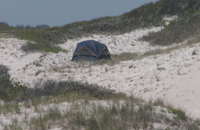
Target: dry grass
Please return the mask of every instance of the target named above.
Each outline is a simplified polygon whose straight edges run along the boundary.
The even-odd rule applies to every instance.
[[[161,128],[165,127],[165,129],[190,129],[197,130],[199,125],[199,120],[194,121],[187,117],[183,111],[170,107],[166,106],[162,100],[159,100],[154,103],[150,101],[151,102],[146,102],[140,99],[132,97],[128,97],[124,94],[120,93],[116,93],[113,91],[102,88],[96,85],[92,85],[69,81],[56,82],[54,81],[48,81],[42,84],[38,83],[34,89],[25,88],[22,93],[21,88],[15,87],[17,88],[11,87],[14,92],[12,96],[16,97],[21,100],[15,100],[13,97],[8,100],[4,100],[4,103],[1,103],[0,108],[0,117],[7,117],[10,121],[10,123],[0,123],[6,130],[11,130],[15,129],[19,130],[27,128],[28,129],[36,129],[40,130],[47,129],[52,129],[58,127],[64,129],[81,129],[94,130],[92,129],[101,130],[112,130],[121,129],[125,130],[132,129],[159,129],[153,125],[156,123],[160,123],[159,127]],[[1,77],[5,77],[5,75],[8,70],[3,66],[1,71],[5,74]],[[68,103],[68,108],[66,105],[66,109],[60,109],[63,107],[59,106],[63,103]],[[169,114],[173,115],[174,118],[169,118]],[[157,105],[161,107],[160,109],[157,109]],[[4,88],[6,90],[8,89],[5,85]],[[9,116],[11,115],[16,115],[13,117]],[[7,74],[6,78],[10,77]],[[28,112],[24,110],[30,110]]]
[[[32,117],[28,125],[28,129],[36,129],[40,130],[47,129],[52,129],[56,127],[64,129],[69,129],[74,130],[72,129],[103,130],[101,129],[108,130],[112,130],[121,129],[125,130],[132,129],[144,129],[148,130],[152,129],[177,129],[181,130],[184,129],[186,130],[191,128],[194,130],[198,130],[198,121],[193,121],[184,115],[184,112],[176,109],[163,107],[159,109],[155,109],[158,104],[155,107],[152,102],[145,103],[144,101],[131,97],[125,99],[123,98],[115,101],[109,100],[91,100],[83,101],[86,99],[83,99],[80,101],[72,103],[69,110],[62,111],[57,107],[50,108],[44,113],[38,110],[39,115],[35,117]],[[6,129],[21,128],[16,120],[13,120],[11,124],[5,126]],[[160,128],[154,126],[155,123],[160,123]],[[162,111],[162,109],[167,109],[167,111],[159,112],[157,111]],[[172,114],[174,118],[170,118],[169,114]]]

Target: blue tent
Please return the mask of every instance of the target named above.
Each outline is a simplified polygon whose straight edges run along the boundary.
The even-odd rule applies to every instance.
[[[96,41],[92,40],[88,40],[86,41],[85,41],[78,43],[74,52],[72,59],[72,61],[86,60],[91,61],[95,61],[101,59],[110,59],[110,55],[106,45]]]

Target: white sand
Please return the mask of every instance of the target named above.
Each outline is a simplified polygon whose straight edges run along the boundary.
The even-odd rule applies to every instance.
[[[60,46],[70,52],[66,54],[61,52],[57,54],[51,53],[29,53],[27,54],[19,48],[27,42],[11,38],[6,39],[0,38],[0,63],[10,68],[9,72],[14,80],[19,81],[23,83],[28,84],[32,87],[36,81],[44,81],[50,79],[61,81],[62,80],[71,80],[83,82],[87,82],[93,84],[97,84],[103,87],[116,90],[118,92],[123,92],[130,95],[132,94],[148,100],[151,99],[161,98],[178,108],[185,110],[188,115],[194,118],[200,118],[200,93],[200,82],[198,81],[200,76],[200,44],[196,44],[195,46],[189,48],[189,47],[174,51],[169,54],[160,55],[147,57],[142,59],[126,61],[121,62],[113,66],[105,65],[81,65],[70,61],[77,43],[84,40],[88,40],[93,39],[105,43],[112,54],[118,54],[128,52],[142,54],[148,51],[160,48],[161,49],[165,49],[158,46],[151,46],[146,42],[138,41],[138,38],[148,34],[151,31],[158,31],[163,28],[157,27],[159,28],[152,28],[135,31],[127,34],[114,36],[96,35],[75,40],[70,40]],[[196,55],[192,55],[192,51],[196,51]]]

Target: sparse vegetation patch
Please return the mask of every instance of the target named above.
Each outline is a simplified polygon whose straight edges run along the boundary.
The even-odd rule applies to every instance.
[[[2,89],[1,92],[8,92],[8,95],[4,95],[0,100],[4,100],[4,104],[0,105],[0,116],[7,116],[12,113],[24,119],[19,121],[17,118],[11,118],[10,123],[6,124],[1,124],[4,128],[9,130],[16,129],[24,129],[25,127],[29,129],[51,129],[55,128],[70,129],[86,129],[90,130],[97,129],[111,130],[122,129],[155,129],[159,128],[178,129],[187,129],[191,128],[194,130],[198,130],[198,122],[192,120],[186,116],[184,112],[170,107],[168,111],[162,112],[160,111],[167,109],[163,102],[159,99],[156,103],[148,102],[132,97],[128,97],[124,94],[120,93],[116,93],[113,91],[102,88],[96,85],[90,85],[90,84],[67,81],[58,82],[54,81],[48,81],[44,83],[39,83],[35,84],[36,87],[31,89],[24,86],[18,87],[21,85],[14,85],[9,79],[8,69],[4,66],[1,65],[0,84]],[[61,109],[58,104],[66,103],[67,101],[69,106],[65,109]],[[178,118],[169,118],[166,114],[173,114]],[[155,127],[153,124],[163,122],[159,127]],[[31,110],[32,112],[27,113],[24,109]],[[162,106],[159,110],[154,108],[158,106]],[[58,105],[51,106],[56,103]],[[11,85],[8,88],[7,85]],[[3,82],[8,81],[10,82]]]
[[[175,42],[179,42],[192,36],[193,34],[198,32],[198,27],[199,11],[198,7],[200,3],[198,0],[183,0],[185,1],[177,0],[160,0],[159,2],[146,4],[142,6],[124,14],[120,16],[114,17],[108,17],[100,18],[89,21],[83,21],[65,25],[61,27],[53,27],[51,28],[47,26],[43,27],[38,26],[34,27],[28,26],[21,26],[13,27],[4,22],[0,22],[0,33],[9,35],[17,37],[23,39],[35,42],[35,44],[28,44],[23,49],[27,51],[38,50],[56,52],[61,51],[59,47],[54,48],[56,44],[62,43],[69,39],[73,39],[82,37],[87,36],[93,34],[121,34],[125,33],[141,28],[155,26],[164,26],[167,28],[160,33],[152,34],[147,37],[144,37],[144,39],[150,41],[154,44],[167,45],[171,43],[171,41]],[[173,16],[175,15],[179,17],[179,19],[166,26],[163,17],[167,15],[168,16]]]

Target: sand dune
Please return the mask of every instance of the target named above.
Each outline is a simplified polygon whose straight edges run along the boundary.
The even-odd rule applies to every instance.
[[[74,40],[69,40],[60,46],[70,52],[66,54],[62,52],[56,54],[54,53],[25,53],[20,49],[22,45],[26,44],[26,41],[10,38],[0,38],[0,64],[2,64],[9,67],[9,72],[14,80],[27,84],[33,87],[34,83],[38,81],[55,80],[61,81],[62,80],[71,80],[83,82],[87,82],[91,84],[97,84],[103,87],[116,90],[118,92],[123,92],[129,95],[135,95],[147,100],[161,98],[178,108],[185,110],[188,115],[194,118],[200,118],[200,84],[199,80],[200,74],[200,43],[190,47],[186,47],[179,50],[175,50],[167,54],[155,55],[136,60],[123,61],[117,64],[111,66],[106,64],[100,65],[90,65],[86,64],[82,65],[70,61],[77,43],[81,41],[91,39],[99,41],[106,44],[112,55],[113,54],[119,54],[127,52],[142,54],[151,50],[160,49],[165,49],[170,47],[151,46],[146,42],[140,41],[137,39],[149,33],[149,32],[162,30],[161,26],[156,28],[150,28],[141,30],[137,30],[133,32],[115,36],[101,35],[95,35]]]

